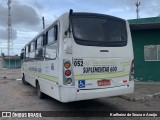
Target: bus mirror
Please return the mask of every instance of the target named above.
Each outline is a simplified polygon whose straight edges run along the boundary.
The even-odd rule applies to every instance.
[[[72,39],[70,38],[65,38],[64,41],[64,51],[69,54],[72,54]]]
[[[24,57],[24,53],[21,53],[20,56],[20,57],[23,61]]]

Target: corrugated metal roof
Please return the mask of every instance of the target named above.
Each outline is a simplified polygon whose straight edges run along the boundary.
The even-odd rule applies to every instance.
[[[152,17],[148,18],[144,18],[134,19],[128,20],[129,24],[153,24],[160,23],[160,17]]]

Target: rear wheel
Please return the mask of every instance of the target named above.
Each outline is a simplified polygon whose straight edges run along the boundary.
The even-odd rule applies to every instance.
[[[45,94],[41,92],[39,83],[37,82],[36,86],[37,92],[38,97],[41,99],[43,99],[45,95]]]
[[[25,77],[23,73],[22,82],[23,84],[28,85],[30,84],[25,80]]]

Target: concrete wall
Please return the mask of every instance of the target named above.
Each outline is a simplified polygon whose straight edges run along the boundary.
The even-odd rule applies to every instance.
[[[2,60],[0,58],[0,68],[2,68]]]

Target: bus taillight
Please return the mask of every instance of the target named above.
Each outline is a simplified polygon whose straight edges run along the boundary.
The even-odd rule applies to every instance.
[[[69,62],[65,62],[64,65],[65,68],[68,69],[69,69],[71,65],[70,64]]]
[[[132,60],[130,71],[130,77],[129,79],[130,81],[134,80],[134,60]]]
[[[66,70],[65,73],[66,76],[70,76],[71,75],[71,71],[70,70]]]
[[[70,60],[66,60],[66,58],[63,63],[63,68],[64,66],[63,73],[64,73],[63,76],[63,81],[64,85],[74,86],[75,84],[74,76],[73,69],[71,65],[71,61]]]
[[[72,79],[71,78],[67,78],[66,81],[67,84],[71,84],[72,83]]]

